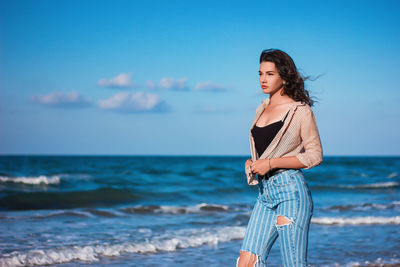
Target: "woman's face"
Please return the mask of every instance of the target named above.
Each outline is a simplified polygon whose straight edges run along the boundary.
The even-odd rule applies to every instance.
[[[276,68],[275,63],[271,62],[263,62],[260,64],[259,73],[259,79],[262,90],[265,94],[273,94],[283,88],[283,83],[284,81],[280,76],[277,69]]]

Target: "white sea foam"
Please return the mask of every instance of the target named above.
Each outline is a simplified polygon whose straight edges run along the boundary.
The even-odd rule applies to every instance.
[[[225,205],[201,203],[193,206],[169,206],[165,205],[157,206],[146,206],[138,205],[138,206],[122,208],[121,210],[126,212],[133,213],[167,213],[172,214],[197,213],[211,211],[225,211],[229,210],[229,207]]]
[[[59,184],[61,180],[60,176],[56,175],[48,177],[44,175],[39,175],[41,176],[33,177],[27,177],[22,176],[20,177],[10,177],[0,176],[0,182],[10,182],[14,183],[31,184],[37,185],[38,184]]]
[[[65,177],[73,177],[75,181],[76,179],[83,180],[87,180],[91,178],[92,178],[92,176],[88,174],[78,173],[61,173],[56,175],[58,175],[58,176],[62,178]]]
[[[381,204],[373,203],[371,204],[367,204],[359,206],[354,207],[354,210],[360,210],[365,211],[363,210],[377,209],[381,210],[390,209],[395,207],[399,205],[393,204]]]
[[[387,177],[388,178],[393,178],[398,176],[397,172],[392,172],[394,173],[390,173]]]
[[[400,262],[400,258],[396,258],[386,259],[378,258],[374,261],[352,261],[348,263],[344,264],[340,264],[336,262],[331,264],[325,264],[320,266],[323,267],[352,267],[365,266],[363,267],[369,266],[373,267],[384,266],[399,266]]]
[[[198,213],[202,211],[226,211],[229,209],[228,206],[224,205],[212,204],[203,203],[193,206],[182,207],[176,206],[160,206],[160,210],[156,210],[159,212],[166,213],[172,213],[176,214],[177,213],[182,213],[183,210],[185,214],[186,213]]]
[[[328,207],[324,208],[324,210],[336,210],[340,211],[347,210],[353,210],[362,211],[374,209],[381,210],[391,209],[395,209],[400,208],[400,201],[393,201],[390,203],[385,204],[373,203],[364,203],[356,205],[340,205]]]
[[[320,217],[312,218],[311,222],[316,224],[331,225],[362,225],[383,224],[396,224],[396,225],[400,224],[400,216],[388,217],[381,217],[368,216],[364,217]]]
[[[17,251],[3,255],[0,259],[0,266],[28,266],[65,263],[79,260],[81,261],[94,262],[98,261],[101,256],[118,256],[124,253],[155,253],[159,251],[173,251],[184,248],[192,247],[196,247],[204,245],[215,245],[222,242],[227,242],[236,239],[243,239],[246,227],[237,227],[231,226],[212,229],[186,229],[177,231],[173,233],[168,233],[162,236],[156,237],[150,240],[134,243],[127,242],[119,244],[109,244],[52,248],[50,249],[32,250],[22,253]]]
[[[372,262],[371,261],[357,262],[351,262],[345,265],[345,267],[367,266],[400,266],[397,264],[400,264],[400,259],[396,258],[386,259],[379,258]],[[341,266],[339,265],[334,265],[337,266]]]
[[[348,188],[387,188],[400,186],[398,182],[381,182],[379,183],[364,184],[356,185],[339,185],[339,187]]]

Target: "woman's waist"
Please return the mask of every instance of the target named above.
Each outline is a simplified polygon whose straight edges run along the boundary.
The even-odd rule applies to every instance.
[[[273,169],[269,171],[266,174],[262,175],[258,175],[258,179],[260,180],[264,179],[267,180],[271,178],[273,176],[278,174],[279,173],[289,170],[288,168],[277,168]]]
[[[264,180],[269,180],[273,178],[279,174],[288,173],[288,172],[291,173],[301,172],[302,173],[301,169],[287,168],[277,168],[270,170],[270,171],[263,175],[257,175],[259,181]]]

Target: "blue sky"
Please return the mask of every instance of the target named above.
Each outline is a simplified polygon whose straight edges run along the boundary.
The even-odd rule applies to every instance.
[[[77,154],[188,155],[249,155],[248,137],[250,124],[256,108],[267,95],[262,94],[258,82],[259,53],[265,48],[279,48],[290,54],[304,75],[322,76],[306,84],[311,94],[319,100],[313,108],[317,120],[325,155],[400,155],[399,116],[400,38],[399,1],[118,1],[1,1],[0,6],[0,154]]]

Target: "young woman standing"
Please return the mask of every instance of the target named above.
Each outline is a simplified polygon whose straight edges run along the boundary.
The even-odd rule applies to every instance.
[[[239,257],[236,264],[240,267],[266,266],[266,261],[271,248],[275,241],[279,238],[283,266],[288,267],[307,266],[307,247],[309,226],[313,210],[312,198],[301,168],[308,169],[320,164],[322,160],[322,147],[315,117],[311,108],[314,101],[310,99],[308,91],[304,89],[304,80],[299,73],[291,57],[281,50],[271,49],[263,51],[260,57],[259,79],[263,93],[269,94],[269,98],[265,99],[257,109],[256,114],[251,126],[250,137],[251,158],[244,162],[248,185],[258,185],[259,193],[248,224]]]

